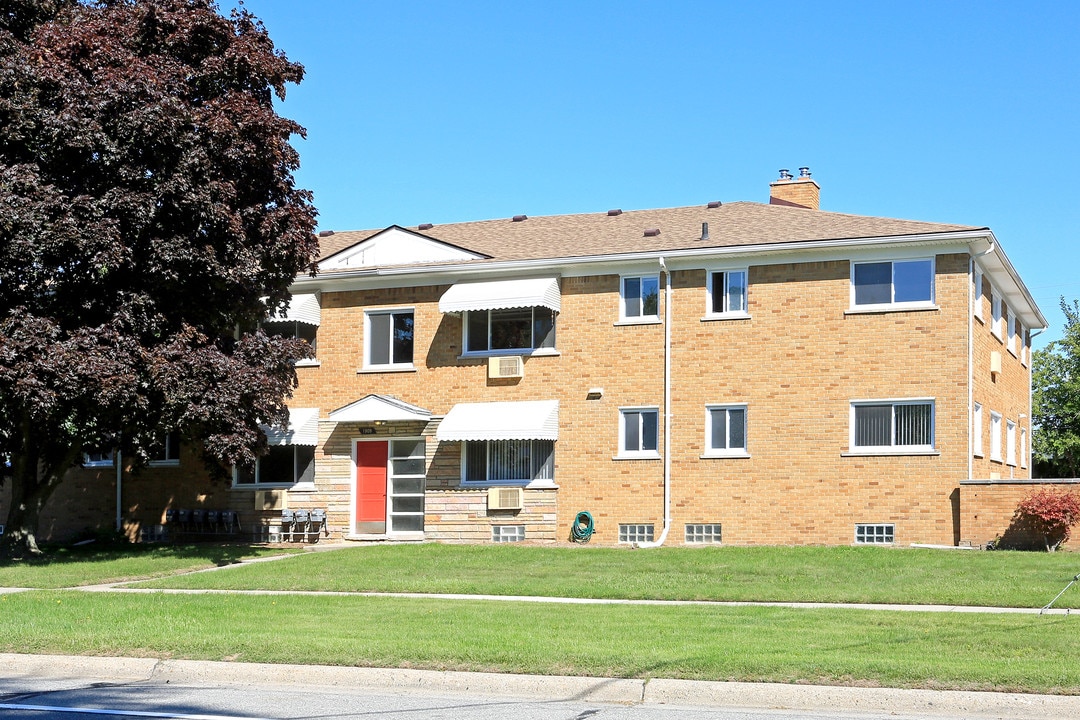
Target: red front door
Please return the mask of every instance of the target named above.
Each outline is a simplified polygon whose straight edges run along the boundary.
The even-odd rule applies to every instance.
[[[356,533],[374,533],[381,534],[386,532],[387,506],[387,480],[388,442],[356,442]]]

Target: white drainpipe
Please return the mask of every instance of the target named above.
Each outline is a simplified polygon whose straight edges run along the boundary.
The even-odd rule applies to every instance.
[[[671,424],[671,354],[672,308],[671,275],[667,268],[662,255],[659,259],[660,270],[665,274],[665,294],[664,298],[665,310],[664,333],[664,451],[663,455],[664,469],[664,517],[662,531],[659,538],[653,542],[638,543],[638,547],[653,548],[662,546],[667,538],[671,523],[670,511],[671,499],[671,462],[670,458],[671,438],[670,428]]]

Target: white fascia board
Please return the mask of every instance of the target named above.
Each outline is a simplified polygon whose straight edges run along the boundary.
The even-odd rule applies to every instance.
[[[1046,329],[1048,322],[994,235],[988,230],[987,234],[991,252],[985,254],[979,258],[979,263],[991,281],[996,291],[1002,294],[1010,310],[1016,311],[1028,329]]]

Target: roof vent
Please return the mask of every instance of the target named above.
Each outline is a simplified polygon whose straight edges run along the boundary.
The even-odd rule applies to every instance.
[[[799,167],[799,178],[811,178],[811,173],[809,167]]]
[[[336,233],[335,232],[334,230],[323,230],[318,233],[319,237],[327,237],[332,236]]]
[[[718,201],[711,201],[707,204],[707,208],[711,209],[715,209],[721,207],[722,202]]]
[[[424,231],[427,230],[431,229],[434,225],[431,223],[423,223],[418,226],[418,230]]]
[[[660,228],[652,228],[644,230],[644,237],[655,237],[660,235]]]
[[[620,209],[612,209],[607,211],[607,215],[610,216],[616,216],[621,215],[623,211]]]
[[[703,241],[709,240],[709,231],[708,222],[703,222],[702,224],[701,235],[700,239]]]
[[[523,215],[517,215],[513,216],[512,221],[515,222],[520,222],[524,221],[528,219],[527,215],[521,214]]]
[[[779,172],[780,176],[779,180],[784,181],[790,180],[794,178],[793,177],[789,169],[780,169]]]

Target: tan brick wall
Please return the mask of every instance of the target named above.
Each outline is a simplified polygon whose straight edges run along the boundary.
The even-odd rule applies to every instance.
[[[1080,495],[1080,480],[1066,480],[1042,481],[1020,480],[978,481],[964,482],[960,488],[961,524],[963,529],[961,543],[966,545],[981,546],[1001,536],[1009,526],[1019,504],[1022,500],[1040,490],[1067,491]],[[1062,547],[1062,549],[1075,551],[1080,550],[1080,542],[1075,538]]]

